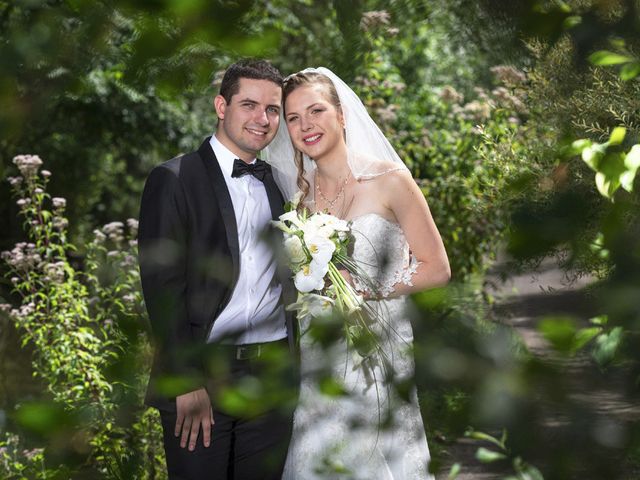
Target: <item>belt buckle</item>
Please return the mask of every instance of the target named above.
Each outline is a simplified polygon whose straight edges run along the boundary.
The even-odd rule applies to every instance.
[[[253,358],[259,357],[261,353],[261,345],[251,345],[249,346],[238,346],[236,349],[236,360],[247,360]]]

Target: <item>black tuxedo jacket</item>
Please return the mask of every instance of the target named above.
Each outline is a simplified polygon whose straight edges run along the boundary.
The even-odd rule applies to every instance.
[[[175,410],[175,396],[201,387],[205,384],[203,360],[201,355],[216,318],[229,301],[239,274],[239,247],[237,227],[231,199],[221,169],[207,138],[197,151],[182,155],[154,168],[147,179],[141,202],[138,245],[142,288],[155,342],[156,352],[146,399],[147,404],[166,410]],[[283,213],[283,199],[269,168],[264,183],[272,214],[274,220]],[[295,291],[285,268],[278,267],[278,276],[283,288],[283,301],[285,305],[295,301]],[[287,311],[287,329],[291,350],[296,351],[294,316]],[[157,387],[170,385],[170,389]]]

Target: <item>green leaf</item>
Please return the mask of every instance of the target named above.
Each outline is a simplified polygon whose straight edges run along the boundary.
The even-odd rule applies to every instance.
[[[461,470],[461,464],[459,463],[454,463],[451,467],[451,468],[447,477],[447,480],[455,480],[459,474]]]
[[[601,195],[609,199],[611,199],[613,195],[620,185],[620,181],[619,179],[607,177],[603,172],[597,172],[595,180],[596,186]]]
[[[599,171],[599,165],[600,161],[604,156],[606,152],[606,145],[602,144],[593,143],[593,144],[584,148],[582,152],[581,156],[583,160],[591,169],[595,171]]]
[[[70,422],[69,414],[59,405],[55,403],[35,402],[23,404],[17,408],[15,415],[17,422],[23,427],[43,435],[48,434],[52,434],[65,428]]]
[[[519,472],[522,480],[544,480],[543,476],[539,469],[531,465],[528,464]]]
[[[640,62],[633,62],[624,65],[620,71],[620,78],[625,81],[633,79],[640,75]]]
[[[624,161],[624,166],[627,170],[620,175],[620,181],[622,188],[629,192],[633,192],[633,186],[637,171],[640,166],[640,145],[634,145],[626,155]]]
[[[200,383],[196,378],[185,376],[167,376],[169,375],[158,378],[156,385],[157,391],[161,394],[170,397],[174,397],[183,393],[196,390],[200,387]]]
[[[335,397],[339,396],[343,396],[347,394],[347,392],[342,384],[332,377],[326,377],[321,380],[319,386],[321,392],[325,395]]]
[[[603,66],[616,65],[631,62],[635,60],[631,57],[604,50],[603,50],[592,53],[588,58],[591,63],[598,66]]]
[[[620,183],[623,189],[631,193],[633,190],[633,186],[636,174],[636,171],[625,171],[620,177]]]
[[[572,142],[571,146],[571,150],[570,150],[572,155],[576,155],[581,154],[581,153],[585,148],[590,147],[593,143],[591,140],[587,139],[579,139]]]
[[[481,446],[476,452],[475,458],[483,463],[490,463],[501,460],[508,458],[504,454],[487,449]]]
[[[599,325],[603,326],[607,324],[608,322],[608,316],[606,315],[600,315],[589,319],[589,322],[595,325]]]
[[[573,344],[571,349],[573,353],[574,353],[581,349],[590,341],[598,335],[602,331],[602,327],[589,327],[587,328],[583,328],[579,330],[574,337]]]
[[[465,436],[469,438],[473,438],[473,439],[486,441],[494,444],[503,450],[505,448],[504,443],[502,443],[496,438],[490,435],[480,431],[470,430],[465,431]]]
[[[632,170],[630,169],[637,170],[640,166],[640,144],[635,144],[631,149],[626,155],[624,160],[624,164],[627,169]]]
[[[615,128],[614,128],[610,136],[609,141],[609,145],[617,145],[621,144],[624,140],[626,132],[626,128],[624,127],[617,127]]]
[[[626,43],[624,39],[620,38],[613,38],[609,40],[610,45],[615,48],[617,49],[621,49],[625,47]]]
[[[538,329],[546,340],[559,352],[569,353],[573,350],[574,340],[577,330],[575,319],[569,317],[547,317],[538,324]]]
[[[613,361],[623,339],[623,332],[622,327],[616,327],[609,332],[601,334],[596,340],[596,344],[592,353],[593,357],[600,366],[605,366]]]
[[[564,29],[569,29],[573,28],[582,23],[582,17],[578,15],[573,15],[568,17],[563,21],[563,25]]]

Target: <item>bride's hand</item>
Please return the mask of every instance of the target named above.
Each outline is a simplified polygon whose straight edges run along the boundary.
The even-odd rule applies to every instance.
[[[343,277],[347,283],[348,284],[353,287],[355,288],[351,274],[345,269],[339,269],[338,271]]]

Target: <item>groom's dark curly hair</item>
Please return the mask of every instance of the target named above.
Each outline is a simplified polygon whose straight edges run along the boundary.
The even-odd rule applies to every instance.
[[[219,94],[223,97],[227,103],[231,103],[231,99],[239,90],[239,79],[244,78],[262,80],[268,80],[280,87],[282,86],[283,78],[282,74],[272,64],[265,60],[246,59],[237,62],[228,67],[221,82]]]

